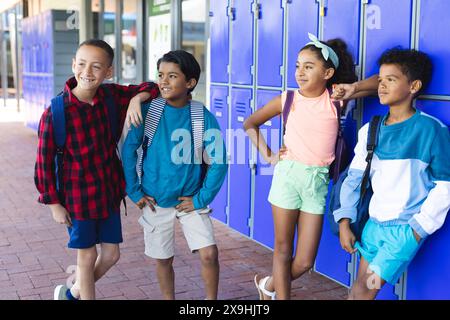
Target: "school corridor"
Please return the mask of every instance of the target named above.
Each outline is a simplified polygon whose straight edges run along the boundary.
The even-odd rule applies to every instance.
[[[53,290],[56,285],[65,283],[67,279],[71,277],[76,259],[75,251],[67,249],[68,236],[64,226],[55,223],[48,208],[37,203],[38,194],[35,188],[33,178],[37,139],[36,131],[24,126],[21,115],[17,114],[15,105],[0,108],[0,281],[0,300],[24,300],[33,299],[42,300],[53,299]],[[97,284],[96,299],[161,299],[155,271],[155,263],[144,255],[143,233],[137,221],[140,214],[137,208],[128,200],[128,216],[122,216],[124,242],[121,246],[121,260]],[[239,299],[250,300],[259,298],[253,283],[253,277],[256,272],[267,274],[271,269],[271,251],[222,224],[214,220],[221,268],[220,274],[219,299]],[[204,292],[200,274],[200,262],[197,255],[190,254],[180,229],[177,227],[175,262],[176,299],[204,299]],[[346,299],[347,288],[311,271],[293,283],[293,299]]]

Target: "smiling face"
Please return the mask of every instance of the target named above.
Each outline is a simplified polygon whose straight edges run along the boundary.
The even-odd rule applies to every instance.
[[[295,78],[298,85],[302,94],[308,96],[308,94],[316,93],[321,94],[325,88],[328,80],[333,76],[334,72],[334,68],[325,68],[324,63],[318,58],[316,53],[309,49],[306,49],[299,52],[296,64]]]
[[[187,100],[189,90],[195,87],[196,83],[196,79],[191,79],[187,81],[185,76],[181,70],[178,64],[171,62],[161,62],[159,66],[158,75],[158,82],[161,94],[162,97],[167,100],[170,105],[177,107],[182,107],[187,104]]]
[[[86,45],[79,48],[74,59],[73,58],[72,70],[77,81],[78,88],[82,90],[92,91],[97,90],[104,80],[112,77],[113,70],[110,59],[106,51],[101,48],[88,45]]]
[[[403,73],[398,65],[394,64],[382,64],[380,67],[379,77],[378,94],[381,104],[392,106],[400,105],[406,102],[407,103],[412,100],[415,94],[417,93],[421,86],[420,80],[410,81],[407,76]]]

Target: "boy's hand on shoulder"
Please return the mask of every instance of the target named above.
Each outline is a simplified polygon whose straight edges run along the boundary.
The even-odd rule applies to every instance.
[[[61,224],[65,224],[70,227],[72,227],[72,223],[70,215],[68,211],[60,204],[52,204],[54,205],[50,205],[50,206],[52,213],[53,218],[57,223]]]
[[[155,206],[157,205],[155,200],[154,198],[147,195],[145,195],[135,204],[140,208],[138,209],[143,209],[147,204],[153,212],[156,212]]]
[[[342,219],[344,220],[339,222],[339,233],[340,243],[342,248],[349,253],[353,253],[357,251],[357,249],[353,247],[356,241],[356,238],[350,228],[349,221],[349,219]]]
[[[189,212],[194,211],[194,207],[192,197],[179,197],[178,200],[183,201],[174,208],[180,212],[184,212],[188,213]]]
[[[337,84],[333,86],[333,92],[331,96],[332,100],[346,100],[350,99],[352,95],[356,93],[356,87],[357,89],[356,83],[351,83],[353,84]]]
[[[130,101],[127,112],[126,118],[126,122],[129,128],[131,124],[137,127],[143,123],[142,117],[141,106],[141,98],[138,96],[134,96]]]

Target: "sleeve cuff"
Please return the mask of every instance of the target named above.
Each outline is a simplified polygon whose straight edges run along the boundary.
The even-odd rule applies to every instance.
[[[417,221],[415,218],[411,218],[408,223],[412,228],[421,238],[422,239],[424,239],[430,235],[421,227],[421,226]]]
[[[47,193],[42,193],[39,195],[38,202],[44,204],[56,204],[60,203],[59,197],[57,192],[49,192]]]
[[[202,206],[202,205],[199,200],[198,194],[193,197],[193,205],[195,210],[198,210],[203,208],[206,206]]]
[[[357,216],[356,210],[348,210],[338,209],[333,212],[334,219],[336,223],[339,223],[340,220],[344,218],[346,218],[350,219],[350,223],[354,223],[356,219],[356,214]]]
[[[135,203],[136,203],[144,197],[144,193],[143,192],[139,190],[139,191],[134,192],[132,193],[128,193],[128,197]]]

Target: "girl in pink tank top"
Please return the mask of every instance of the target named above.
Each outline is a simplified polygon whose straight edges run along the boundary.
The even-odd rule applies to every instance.
[[[286,97],[286,92],[276,97],[254,113],[244,122],[245,129],[250,138],[266,161],[276,166],[274,172],[269,198],[272,208],[275,234],[272,276],[255,275],[254,282],[262,299],[290,299],[291,282],[313,267],[321,235],[324,209],[328,185],[328,168],[334,158],[334,150],[338,128],[336,108],[332,104],[328,89],[339,83],[354,83],[357,79],[351,54],[347,50],[347,46],[341,39],[334,39],[326,42],[318,41],[316,37],[310,34],[311,41],[300,50],[296,64],[295,78],[299,88],[295,93],[287,122],[283,145],[277,154],[270,149],[258,128],[271,119],[281,114]],[[294,236],[296,229],[298,233],[296,251],[293,258]]]

